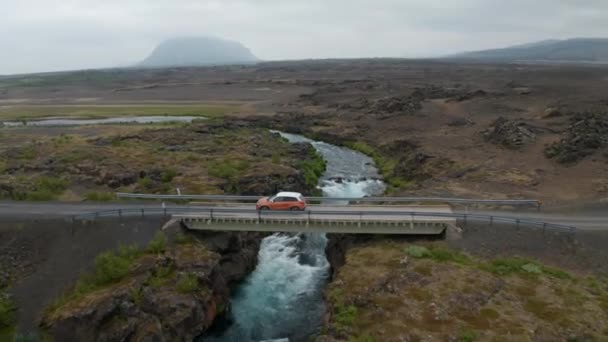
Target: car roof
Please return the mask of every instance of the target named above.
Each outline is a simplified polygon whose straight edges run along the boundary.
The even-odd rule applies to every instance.
[[[301,193],[295,192],[280,192],[276,194],[276,196],[281,197],[303,197]]]

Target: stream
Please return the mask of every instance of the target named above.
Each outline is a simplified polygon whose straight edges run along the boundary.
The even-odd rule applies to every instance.
[[[231,301],[233,323],[218,335],[202,338],[204,342],[269,341],[306,341],[319,331],[325,310],[325,304],[322,296],[329,272],[329,264],[325,256],[325,248],[327,240],[324,234],[312,233],[288,234],[281,233],[271,235],[263,240],[259,251],[257,267],[236,290]],[[303,142],[310,142],[327,162],[327,167],[318,184],[325,197],[360,197],[383,194],[385,187],[371,158],[356,151],[322,142],[314,141],[298,135],[276,132],[292,143]]]

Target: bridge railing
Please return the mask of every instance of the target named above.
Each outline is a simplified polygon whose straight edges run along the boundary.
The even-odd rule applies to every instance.
[[[161,216],[185,214],[204,214],[210,217],[230,217],[225,214],[251,214],[256,216],[261,219],[282,216],[301,217],[306,214],[309,218],[311,215],[320,216],[350,216],[356,219],[362,220],[370,216],[389,216],[393,217],[400,216],[405,220],[423,217],[428,218],[449,218],[464,221],[465,224],[469,222],[483,222],[491,224],[503,222],[520,226],[530,226],[541,227],[543,231],[549,229],[554,230],[565,231],[573,233],[576,231],[576,227],[530,219],[521,219],[517,218],[491,215],[462,213],[429,212],[411,211],[354,211],[350,210],[338,211],[313,210],[297,211],[258,211],[254,209],[229,208],[179,207],[167,207],[165,208],[142,208],[114,209],[73,216],[72,221],[83,221],[106,217]]]
[[[529,199],[475,199],[432,197],[330,197],[323,197],[307,196],[306,200],[311,203],[330,202],[346,202],[369,203],[440,203],[466,205],[484,205],[507,206],[524,206],[540,208],[542,204],[541,200]],[[119,198],[146,199],[167,200],[190,200],[213,201],[227,201],[250,202],[255,202],[260,199],[260,196],[222,195],[164,195],[154,194],[124,193],[120,192],[115,194]]]

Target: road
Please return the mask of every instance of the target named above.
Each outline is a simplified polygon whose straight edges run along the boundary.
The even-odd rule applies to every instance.
[[[47,202],[41,203],[2,201],[0,205],[0,218],[13,219],[31,218],[36,219],[66,217],[98,211],[115,209],[142,208],[158,208],[163,205],[158,202],[134,202],[128,201],[116,203],[86,203]],[[466,212],[486,215],[492,215],[525,219],[531,219],[553,223],[576,226],[580,230],[597,230],[608,229],[608,206],[598,206],[589,209],[581,208],[576,209],[560,208],[558,212],[550,209],[538,212],[534,211],[497,211],[475,210]],[[349,206],[340,208],[340,210],[370,210],[378,211],[383,210],[395,210],[398,206],[381,207],[371,206]],[[419,206],[416,210],[425,211],[437,210],[437,206]],[[221,203],[222,206],[230,205],[237,207],[250,207],[254,205],[232,204]],[[166,207],[187,207],[182,205],[166,203]],[[331,210],[320,206],[310,206],[316,210]],[[456,213],[465,213],[461,209]],[[206,202],[206,206],[212,205]]]

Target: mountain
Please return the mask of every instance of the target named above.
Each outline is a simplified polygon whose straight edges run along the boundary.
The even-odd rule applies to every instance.
[[[195,66],[210,65],[242,64],[248,64],[256,62],[260,60],[252,54],[250,50],[238,42],[211,37],[182,37],[167,40],[158,45],[147,58],[137,65],[143,67]]]
[[[460,53],[445,57],[453,59],[465,59],[487,61],[533,61],[578,62],[587,62],[608,63],[608,39],[598,38],[574,38],[576,39],[558,40],[548,40],[504,48]]]

